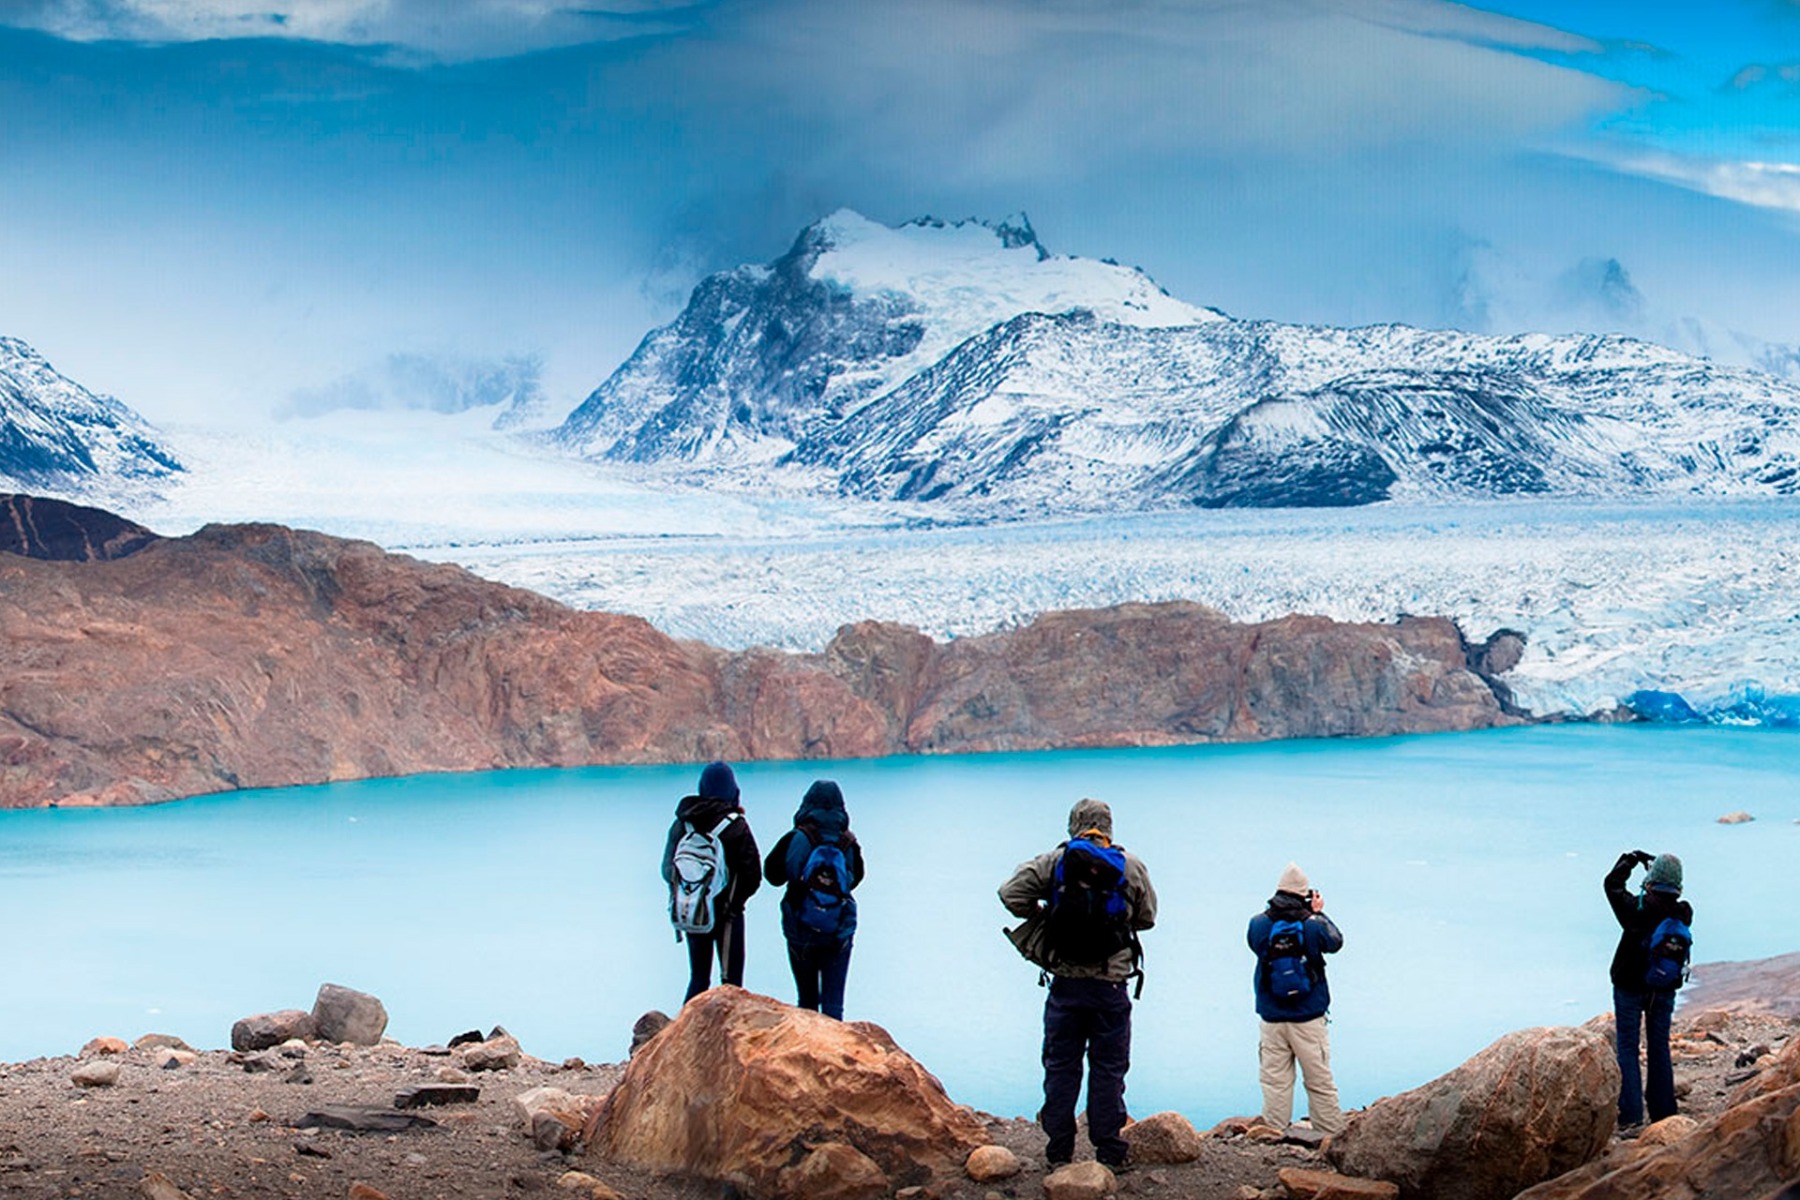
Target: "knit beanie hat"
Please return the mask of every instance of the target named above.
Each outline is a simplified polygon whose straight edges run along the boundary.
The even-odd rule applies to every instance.
[[[1295,862],[1289,862],[1278,880],[1277,890],[1301,896],[1307,895],[1311,890],[1308,878]]]
[[[722,800],[735,804],[739,799],[739,790],[732,767],[721,761],[716,761],[707,765],[702,771],[696,792],[702,798]]]
[[[1682,891],[1683,877],[1683,867],[1678,857],[1671,853],[1663,853],[1656,857],[1649,867],[1644,886],[1650,889],[1678,894]]]

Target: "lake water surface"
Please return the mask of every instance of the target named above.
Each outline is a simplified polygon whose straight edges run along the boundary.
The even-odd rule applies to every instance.
[[[1036,1111],[1042,991],[1005,939],[995,889],[1019,862],[1061,840],[1070,803],[1087,794],[1113,804],[1117,837],[1146,861],[1162,900],[1158,927],[1145,936],[1147,983],[1137,1010],[1129,1099],[1138,1113],[1176,1107],[1198,1122],[1257,1109],[1256,1035],[1244,928],[1291,857],[1308,871],[1347,939],[1332,963],[1334,1063],[1347,1107],[1423,1082],[1515,1027],[1581,1022],[1611,1006],[1606,969],[1616,934],[1599,883],[1621,849],[1673,850],[1685,860],[1700,962],[1756,957],[1800,949],[1778,904],[1800,847],[1800,734],[1764,731],[1567,727],[1396,739],[739,766],[748,817],[765,850],[785,829],[809,781],[830,776],[842,784],[869,863],[846,1015],[881,1022],[964,1102],[1007,1115]],[[697,769],[653,767],[420,777],[209,797],[143,809],[0,812],[0,904],[8,914],[8,970],[0,981],[0,1059],[73,1052],[91,1036],[172,1032],[203,1048],[227,1045],[232,1021],[251,1012],[310,1005],[318,983],[332,981],[379,994],[391,1013],[390,1035],[415,1046],[501,1022],[540,1058],[621,1059],[639,1013],[680,1004],[686,957],[668,928],[657,864],[674,801],[692,787]],[[782,998],[792,997],[772,892],[751,901],[747,985]],[[1723,827],[1715,818],[1741,808],[1755,823]]]

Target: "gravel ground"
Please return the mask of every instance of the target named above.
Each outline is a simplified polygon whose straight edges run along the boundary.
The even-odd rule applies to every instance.
[[[633,1200],[720,1200],[719,1185],[651,1176],[574,1154],[538,1150],[512,1103],[516,1095],[543,1084],[590,1096],[604,1094],[622,1073],[619,1065],[551,1064],[526,1057],[516,1068],[467,1074],[481,1094],[474,1103],[417,1109],[436,1125],[397,1133],[302,1128],[306,1114],[334,1104],[393,1109],[395,1094],[406,1087],[441,1083],[455,1060],[446,1054],[385,1043],[372,1049],[319,1045],[267,1053],[280,1059],[275,1070],[247,1071],[241,1055],[207,1050],[183,1065],[164,1065],[168,1050],[142,1044],[119,1055],[45,1058],[0,1067],[0,1197],[143,1197],[146,1174],[156,1171],[192,1197],[366,1197],[358,1183],[394,1200],[567,1194],[557,1184],[570,1169],[589,1172]],[[1703,1118],[1719,1111],[1731,1083],[1751,1069],[1759,1051],[1777,1050],[1800,1026],[1794,1019],[1764,1014],[1684,1011],[1677,1019],[1676,1066],[1684,1113]],[[1120,1195],[1148,1200],[1233,1200],[1273,1186],[1280,1166],[1324,1166],[1316,1149],[1261,1141],[1220,1128],[1195,1164],[1140,1168],[1120,1178]],[[944,1188],[935,1200],[1041,1197],[1042,1136],[1030,1120],[989,1118],[994,1139],[1026,1160],[1026,1172],[995,1187],[962,1182]],[[118,1063],[118,1080],[107,1086],[77,1087],[71,1076],[94,1062]]]

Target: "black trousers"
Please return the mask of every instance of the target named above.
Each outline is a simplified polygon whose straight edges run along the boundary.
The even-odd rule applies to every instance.
[[[1120,1132],[1126,1120],[1125,1079],[1129,1067],[1131,1002],[1125,982],[1060,977],[1052,979],[1045,1007],[1043,1054],[1045,1100],[1038,1119],[1047,1136],[1046,1158],[1055,1163],[1072,1160],[1077,1127],[1076,1104],[1081,1091],[1084,1059],[1086,1063],[1088,1135],[1102,1164],[1123,1164],[1128,1147]]]
[[[712,970],[716,951],[723,983],[742,987],[745,958],[744,943],[744,915],[741,911],[718,923],[709,935],[686,934],[686,939],[690,962],[690,980],[684,1003],[712,986]]]

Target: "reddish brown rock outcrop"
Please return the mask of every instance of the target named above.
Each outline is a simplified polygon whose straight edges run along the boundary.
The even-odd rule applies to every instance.
[[[1350,625],[1308,616],[1240,626],[1197,604],[1175,603],[1050,614],[1023,628],[938,645],[914,629],[871,622],[845,627],[821,655],[724,651],[667,637],[636,617],[574,611],[542,597],[355,542],[268,525],[211,526],[189,537],[162,539],[119,561],[55,562],[0,554],[0,805],[141,803],[222,790],[438,771],[742,758],[843,757],[1461,730],[1513,723],[1485,681],[1467,667],[1462,636],[1449,620],[1408,618],[1392,625]]]
[[[1800,1179],[1800,1084],[1760,1094],[1700,1124],[1692,1133],[1669,1144],[1624,1152],[1521,1192],[1516,1200],[1738,1200],[1764,1196]]]
[[[973,1113],[951,1102],[937,1081],[874,1024],[844,1023],[732,987],[720,987],[690,1002],[673,1024],[641,1049],[590,1125],[587,1141],[594,1154],[636,1167],[727,1182],[757,1197],[863,1196],[960,1176],[969,1154],[988,1140]]]
[[[1445,1076],[1406,1093],[1380,1100],[1352,1118],[1344,1131],[1333,1138],[1326,1156],[1347,1174],[1398,1183],[1403,1200],[1510,1200],[1522,1189],[1570,1171],[1594,1159],[1605,1149],[1614,1127],[1619,1075],[1611,1046],[1603,1036],[1586,1029],[1540,1028],[1510,1033]]]

